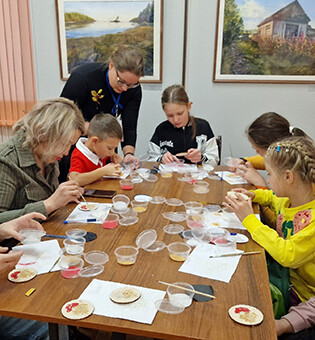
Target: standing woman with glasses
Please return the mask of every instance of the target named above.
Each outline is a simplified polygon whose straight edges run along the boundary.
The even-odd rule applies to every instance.
[[[112,55],[108,63],[91,63],[83,65],[74,70],[66,83],[60,97],[65,97],[72,100],[78,105],[82,112],[86,123],[86,132],[90,120],[98,113],[109,113],[115,116],[121,123],[123,130],[123,138],[121,145],[125,163],[134,162],[137,167],[139,163],[139,159],[134,156],[137,133],[137,125],[138,117],[142,96],[142,90],[139,82],[140,77],[144,75],[144,63],[142,55],[136,48],[129,46],[120,46]],[[60,175],[59,180],[62,182],[67,179],[71,155],[60,162]],[[110,160],[115,163],[119,163],[123,160],[119,155],[115,154]]]

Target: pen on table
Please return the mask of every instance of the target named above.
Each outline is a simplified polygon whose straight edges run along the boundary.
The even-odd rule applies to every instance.
[[[139,165],[138,169],[140,169],[142,165],[142,160]]]
[[[63,222],[64,224],[73,223],[84,223],[95,222],[98,220],[95,218],[89,218],[91,219],[81,220],[66,220]]]
[[[160,169],[155,165],[153,165],[153,168],[157,170],[159,173]]]
[[[251,252],[236,253],[228,254],[214,255],[210,255],[209,258],[213,258],[228,257],[234,256],[249,255],[259,254],[262,252],[260,251],[253,251]]]

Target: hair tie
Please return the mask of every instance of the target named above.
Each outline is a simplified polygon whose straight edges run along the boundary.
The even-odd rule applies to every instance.
[[[276,149],[277,152],[281,151],[280,150],[280,145],[278,145]]]
[[[293,126],[289,126],[289,132],[292,136],[293,135],[293,131],[294,127]]]

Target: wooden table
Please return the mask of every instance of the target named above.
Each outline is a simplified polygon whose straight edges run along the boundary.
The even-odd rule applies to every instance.
[[[81,228],[97,233],[97,239],[86,244],[85,251],[96,250],[106,251],[110,259],[106,264],[104,272],[95,278],[102,280],[107,280],[162,290],[167,290],[158,281],[172,282],[181,281],[193,284],[203,284],[212,285],[217,299],[204,303],[195,302],[181,314],[171,315],[158,312],[152,324],[148,325],[125,320],[93,315],[85,319],[76,321],[65,319],[60,311],[64,303],[79,297],[94,278],[64,279],[59,272],[40,275],[31,281],[19,284],[10,283],[4,276],[0,280],[0,315],[44,321],[54,324],[64,324],[164,339],[265,339],[276,339],[276,333],[264,252],[258,255],[243,256],[230,282],[226,283],[190,275],[177,271],[182,264],[169,259],[167,248],[155,253],[140,250],[135,266],[125,266],[118,265],[113,251],[120,245],[135,245],[136,238],[142,230],[154,228],[157,232],[158,238],[167,244],[183,240],[177,235],[164,234],[163,227],[170,222],[162,217],[162,212],[184,210],[184,207],[171,207],[165,204],[159,205],[149,204],[146,212],[139,214],[139,223],[128,227],[121,226],[107,231],[97,224],[70,224],[66,225],[62,223],[76,205],[70,204],[52,215],[44,225],[48,234],[65,234],[66,229]],[[132,191],[121,191],[118,180],[103,180],[88,186],[89,188],[115,190],[132,198],[136,194],[160,195],[169,198],[174,197],[181,198],[184,202],[194,200],[220,204],[224,199],[225,193],[233,187],[223,181],[207,180],[210,184],[210,192],[202,195],[194,193],[191,185],[177,180],[178,175],[174,174],[172,178],[159,178],[156,183],[143,182],[135,185]],[[228,309],[235,304],[246,304],[254,306],[261,310],[264,315],[264,321],[259,325],[251,327],[238,324],[229,317]],[[253,241],[237,246],[245,251],[262,250],[262,248]],[[37,289],[29,298],[24,295],[31,288]],[[89,199],[87,201],[110,202],[112,200]],[[248,232],[242,231],[248,236]]]

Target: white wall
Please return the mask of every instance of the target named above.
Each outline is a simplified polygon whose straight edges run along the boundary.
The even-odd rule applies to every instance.
[[[315,116],[314,112],[315,102],[315,85],[271,84],[216,84],[212,82],[217,1],[189,0],[189,6],[187,46],[188,44],[186,88],[193,105],[191,114],[208,119],[215,133],[223,135],[223,155],[229,155],[229,143],[234,156],[254,155],[244,134],[244,128],[260,114],[269,111],[274,111],[283,115],[290,121],[292,125],[301,128],[315,139]],[[184,0],[164,0],[163,55],[163,84],[143,84],[143,98],[138,125],[137,156],[145,153],[148,141],[158,123],[165,119],[164,114],[161,109],[160,100],[162,90],[171,84],[180,83],[182,79]],[[60,80],[59,57],[55,4],[55,0],[30,0],[31,7],[34,42],[38,99],[60,96],[59,95],[65,83]]]

